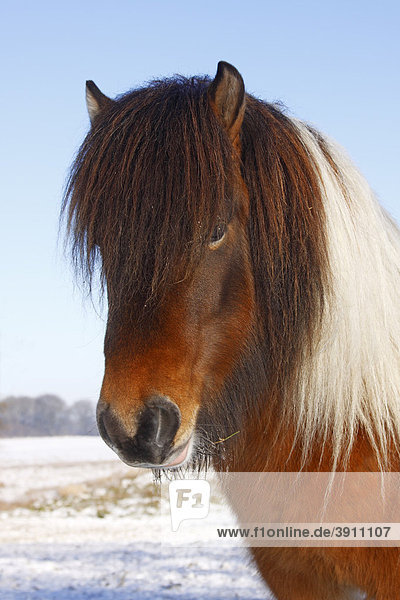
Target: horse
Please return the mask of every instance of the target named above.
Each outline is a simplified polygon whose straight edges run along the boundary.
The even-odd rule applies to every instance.
[[[97,410],[98,429],[104,441],[129,465],[163,470],[212,465],[219,472],[277,472],[398,471],[400,419],[400,232],[379,203],[342,148],[311,126],[288,115],[281,105],[268,103],[246,93],[242,77],[235,67],[221,60],[214,78],[177,76],[156,81],[110,100],[91,80],[85,86],[91,126],[71,168],[63,204],[73,260],[90,291],[99,277],[109,307],[104,344],[105,370]],[[278,600],[341,600],[354,597],[355,589],[376,600],[398,597],[400,587],[399,552],[398,548],[251,548],[251,552],[263,578]]]

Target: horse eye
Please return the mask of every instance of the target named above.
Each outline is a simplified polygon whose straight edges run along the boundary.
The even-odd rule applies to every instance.
[[[224,237],[227,229],[227,227],[225,223],[219,223],[214,229],[211,236],[209,244],[211,248],[218,246]]]

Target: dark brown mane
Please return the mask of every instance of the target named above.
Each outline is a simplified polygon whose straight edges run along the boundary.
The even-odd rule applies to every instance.
[[[235,154],[228,137],[210,108],[206,93],[209,83],[207,79],[177,77],[159,81],[120,97],[101,116],[87,136],[74,162],[64,201],[76,262],[82,266],[89,284],[101,252],[101,272],[107,282],[111,303],[117,305],[137,293],[146,299],[162,296],[166,286],[184,274],[198,259],[218,218],[228,212],[235,169]],[[242,175],[250,196],[250,241],[257,297],[273,372],[284,378],[322,306],[323,290],[323,275],[326,271],[323,210],[317,169],[307,151],[293,122],[276,107],[247,96],[246,111],[242,128]]]
[[[306,349],[315,326],[322,313],[324,296],[324,286],[327,282],[328,264],[325,235],[325,219],[318,168],[305,146],[295,125],[277,106],[260,101],[248,96],[245,117],[242,128],[242,172],[250,197],[250,243],[258,303],[264,323],[269,356],[274,357],[271,367],[281,383],[285,380],[300,349]]]

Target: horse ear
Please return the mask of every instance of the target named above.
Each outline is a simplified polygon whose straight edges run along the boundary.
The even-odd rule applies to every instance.
[[[222,121],[229,134],[232,141],[236,139],[239,133],[243,120],[245,108],[245,92],[244,83],[242,77],[236,68],[227,62],[219,61],[217,71],[215,78],[211,83],[208,90],[208,94],[211,106],[214,112]]]
[[[112,100],[103,94],[93,81],[89,80],[90,81],[86,81],[86,102],[91,124],[93,124],[95,119],[104,109],[112,104],[114,100]]]

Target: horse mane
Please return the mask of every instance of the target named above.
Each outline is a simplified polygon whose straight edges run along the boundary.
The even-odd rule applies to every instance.
[[[400,286],[400,231],[379,204],[370,187],[340,146],[298,121],[294,121],[300,136],[318,168],[325,215],[327,250],[329,262],[330,282],[325,291],[324,310],[321,326],[315,330],[312,356],[303,358],[297,378],[296,405],[298,430],[305,444],[305,451],[309,452],[318,432],[325,439],[332,438],[332,468],[342,460],[345,465],[357,435],[364,435],[373,448],[378,463],[382,469],[390,468],[391,459],[399,456],[400,412],[400,317],[398,293]]]
[[[356,433],[364,431],[383,466],[388,453],[388,439],[397,441],[400,428],[400,325],[397,292],[400,287],[400,245],[398,231],[379,206],[370,189],[340,148],[306,125],[287,116],[280,108],[248,96],[241,134],[241,172],[250,200],[249,236],[258,311],[259,378],[268,381],[270,393],[280,392],[283,425],[294,422],[306,461],[316,443],[332,442],[332,468],[349,455]],[[211,109],[206,95],[209,79],[179,77],[159,81],[119,97],[102,115],[88,134],[73,165],[64,200],[74,258],[90,285],[97,263],[107,284],[111,310],[139,293],[146,303],[160,300],[170,284],[189,273],[201,257],[217,219],[231,212],[238,162],[233,146]],[[234,421],[240,410],[240,385],[245,385],[243,378],[224,392]]]

